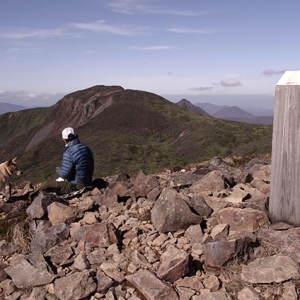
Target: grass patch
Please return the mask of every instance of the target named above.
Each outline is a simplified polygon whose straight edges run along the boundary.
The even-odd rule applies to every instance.
[[[2,219],[0,219],[0,240],[5,240],[11,242],[13,237],[13,235],[14,227],[18,224],[25,221],[26,220],[28,216],[26,212],[22,212],[18,214],[11,216],[7,216],[6,218]]]
[[[162,169],[202,162],[216,156],[223,158],[227,156],[240,156],[259,155],[271,153],[272,125],[256,125],[217,119],[199,114],[181,107],[155,94],[141,91],[99,86],[76,92],[64,97],[61,107],[41,108],[26,110],[0,116],[0,140],[3,158],[14,156],[18,156],[19,165],[24,173],[21,179],[36,183],[57,177],[56,167],[60,165],[64,147],[59,132],[53,131],[55,127],[69,125],[62,122],[62,111],[75,115],[66,115],[65,120],[81,120],[86,118],[84,106],[86,101],[93,96],[93,103],[105,103],[104,98],[109,96],[101,96],[106,89],[110,92],[111,103],[100,114],[93,117],[76,129],[82,142],[86,144],[92,149],[95,159],[95,177],[103,177],[123,172],[133,175],[141,169],[146,173],[154,173]]]

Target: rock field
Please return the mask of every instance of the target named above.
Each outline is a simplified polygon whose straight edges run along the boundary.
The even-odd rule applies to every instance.
[[[184,169],[165,170],[159,173],[148,175],[140,171],[134,176],[122,173],[99,180],[99,186],[69,199],[42,192],[31,202],[26,195],[34,188],[29,182],[14,188],[12,196],[8,201],[3,195],[0,206],[1,220],[0,257],[0,299],[19,300],[75,300],[79,299],[138,300],[174,300],[277,299],[288,300],[299,299],[300,285],[300,229],[284,223],[271,224],[268,216],[271,164],[269,160],[255,157],[237,168],[230,159],[213,158],[207,162],[191,165]]]

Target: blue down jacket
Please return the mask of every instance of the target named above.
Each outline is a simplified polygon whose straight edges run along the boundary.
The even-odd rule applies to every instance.
[[[91,184],[94,170],[94,161],[93,154],[90,148],[80,142],[78,138],[73,140],[65,147],[62,160],[62,164],[57,168],[57,172],[59,176],[73,183],[85,185],[86,186]]]

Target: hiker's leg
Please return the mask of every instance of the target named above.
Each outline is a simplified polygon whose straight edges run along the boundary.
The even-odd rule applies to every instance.
[[[41,191],[50,192],[59,194],[63,194],[70,193],[71,191],[71,183],[67,181],[47,181],[49,182],[44,182],[42,185],[39,189]]]
[[[41,191],[50,192],[60,194],[65,194],[70,193],[72,189],[71,188],[72,184],[70,182],[66,181],[60,181],[62,182],[54,181],[48,181],[43,183],[42,184],[37,190],[36,190],[30,194],[30,198],[33,200],[38,194]]]

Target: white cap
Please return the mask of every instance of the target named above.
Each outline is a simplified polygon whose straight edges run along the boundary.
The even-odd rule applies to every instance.
[[[65,140],[70,139],[69,135],[71,134],[75,137],[78,135],[76,134],[74,129],[70,127],[65,128],[62,132],[62,138]]]

